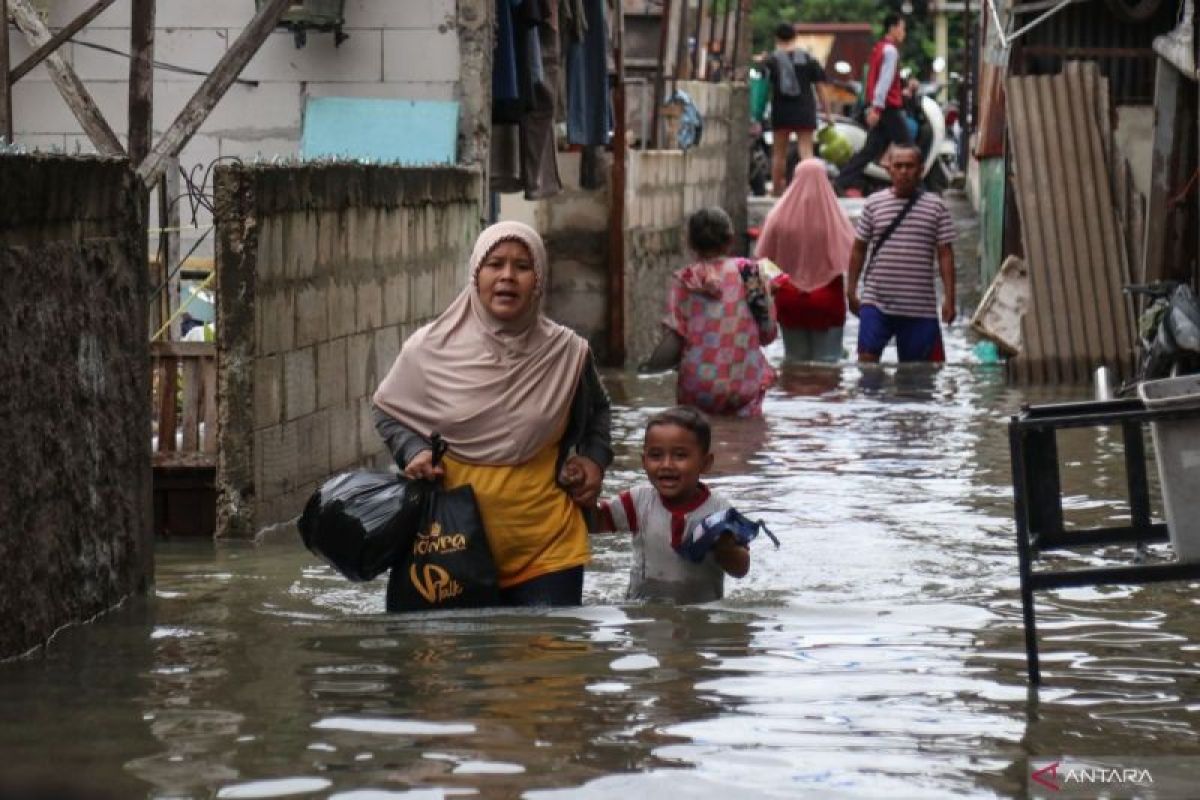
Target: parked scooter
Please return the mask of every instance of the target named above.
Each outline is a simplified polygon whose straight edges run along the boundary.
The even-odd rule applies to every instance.
[[[926,189],[939,192],[947,188],[956,172],[957,152],[955,143],[948,133],[942,109],[934,97],[941,88],[936,84],[923,84],[920,89],[916,115],[917,131],[915,141],[922,155],[923,167],[922,172]],[[869,128],[862,121],[845,117],[835,117],[834,126],[838,135],[850,143],[852,152],[858,152],[866,143]],[[864,178],[872,188],[880,188],[890,184],[890,177],[884,167],[877,162],[868,165],[864,171]],[[844,76],[849,74],[851,67],[844,61],[835,65],[835,71]]]

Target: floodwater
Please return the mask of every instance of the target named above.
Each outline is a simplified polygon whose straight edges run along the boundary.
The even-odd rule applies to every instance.
[[[861,371],[854,365],[785,367],[759,421],[717,421],[717,464],[709,482],[779,534],[781,549],[756,540],[750,575],[728,583],[725,601],[694,607],[624,604],[628,543],[615,536],[596,538],[583,608],[402,617],[383,614],[384,582],[349,585],[286,535],[255,547],[174,541],[159,546],[155,595],[58,635],[43,655],[0,665],[0,775],[53,780],[118,798],[330,797],[351,800],[409,797],[757,798],[784,797],[1023,797],[1034,758],[1167,756],[1200,764],[1200,627],[1195,584],[1061,590],[1039,594],[1044,685],[1036,692],[1026,685],[1005,421],[1022,402],[1079,397],[1080,391],[1031,395],[1007,386],[997,369],[975,363],[960,322],[948,336],[949,366]],[[1120,437],[1087,429],[1065,433],[1060,443],[1068,519],[1074,525],[1116,524],[1126,512]],[[619,454],[606,486],[612,490],[638,479],[638,443],[644,419],[673,400],[671,377],[611,373]],[[1100,555],[1065,556],[1077,565],[1126,561],[1132,553],[1112,547]],[[1196,782],[1174,795],[1163,774],[1141,797],[1197,796]]]

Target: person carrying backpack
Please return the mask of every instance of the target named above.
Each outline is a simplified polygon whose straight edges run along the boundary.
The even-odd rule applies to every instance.
[[[793,133],[797,138],[800,160],[813,157],[813,133],[817,126],[817,93],[814,89],[814,84],[826,81],[826,77],[823,67],[813,55],[799,46],[792,23],[780,23],[775,30],[776,50],[762,60],[771,84],[771,127],[773,136],[772,155],[772,195],[781,197],[787,187],[786,171],[788,150]],[[821,107],[826,118],[831,119],[826,99],[821,95]]]

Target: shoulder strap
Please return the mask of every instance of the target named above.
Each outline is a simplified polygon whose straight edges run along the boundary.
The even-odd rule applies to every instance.
[[[877,239],[873,240],[871,250],[863,276],[864,284],[867,275],[883,245],[898,228],[904,219],[919,200],[924,191],[918,187],[899,213],[893,219],[889,225]]]

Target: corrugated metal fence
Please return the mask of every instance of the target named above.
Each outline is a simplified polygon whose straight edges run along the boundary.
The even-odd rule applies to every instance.
[[[1032,281],[1032,303],[1023,323],[1023,353],[1012,362],[1015,379],[1037,383],[1086,383],[1097,366],[1107,366],[1128,377],[1132,353],[1132,310],[1122,286],[1129,281],[1124,240],[1117,218],[1110,175],[1112,149],[1108,84],[1094,64],[1071,63],[1057,76],[1009,77],[1007,88],[1014,187],[1026,258]]]

